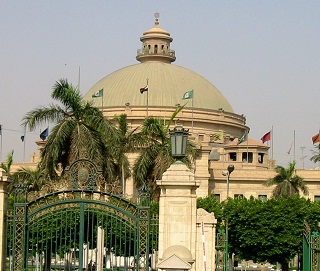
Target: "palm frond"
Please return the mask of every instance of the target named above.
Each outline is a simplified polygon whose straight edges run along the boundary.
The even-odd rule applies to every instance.
[[[296,162],[291,162],[293,163],[289,163],[288,169],[281,166],[276,166],[275,170],[277,174],[272,178],[268,179],[265,184],[267,186],[271,186],[276,185],[276,186],[273,190],[272,194],[274,198],[278,199],[281,197],[287,197],[299,194],[300,189],[302,191],[304,195],[308,195],[308,188],[305,183],[303,178],[299,176],[295,175],[296,170],[295,168]]]
[[[106,153],[105,145],[100,133],[93,128],[88,126],[84,123],[79,123],[72,132],[71,150],[71,157],[75,160],[81,158],[86,158],[91,160],[98,164],[98,165],[102,165],[104,157]]]
[[[166,132],[168,132],[169,128],[171,125],[173,121],[178,114],[179,113],[183,110],[187,103],[186,102],[183,106],[179,106],[178,109],[177,107],[171,117],[167,123],[166,128]]]
[[[24,127],[28,127],[31,131],[33,130],[39,125],[50,122],[58,122],[64,119],[66,115],[66,113],[60,106],[56,105],[51,105],[48,107],[40,107],[30,111],[23,117],[22,122],[22,126]]]
[[[81,109],[82,103],[82,98],[80,93],[78,89],[74,88],[72,84],[69,84],[67,80],[65,79],[59,79],[61,80],[57,81],[53,87],[53,90],[51,96],[54,99],[61,102],[66,108],[67,109],[76,112],[80,109]]]
[[[6,160],[6,162],[5,163],[1,162],[0,164],[0,168],[2,168],[5,172],[6,173],[10,176],[11,166],[13,162],[13,158],[14,150],[12,150],[12,151],[8,153]]]
[[[46,178],[46,176],[43,170],[39,167],[35,169],[33,169],[25,167],[20,167],[14,174],[15,179],[20,182],[24,183],[27,187],[29,192],[30,191],[37,191],[41,190],[42,186],[46,183],[48,182],[48,178]]]
[[[58,168],[58,164],[61,163],[63,168],[69,164],[69,156],[70,148],[72,137],[71,138],[72,132],[76,126],[76,121],[72,119],[65,119],[60,122],[52,128],[51,132],[48,137],[45,145],[41,153],[41,163],[42,167],[45,167],[48,172],[51,176],[56,176],[56,171]]]

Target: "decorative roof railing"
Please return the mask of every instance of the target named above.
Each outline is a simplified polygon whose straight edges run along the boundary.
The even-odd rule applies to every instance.
[[[170,50],[166,52],[167,51],[162,51],[156,52],[150,51],[147,49],[138,49],[137,52],[137,56],[148,55],[159,55],[166,56],[175,57],[175,52],[174,50]]]

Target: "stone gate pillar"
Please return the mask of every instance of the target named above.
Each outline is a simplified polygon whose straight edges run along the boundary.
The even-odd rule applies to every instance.
[[[159,258],[158,267],[162,269],[161,262],[163,263],[166,257],[170,255],[165,251],[173,251],[172,253],[176,254],[177,260],[184,257],[183,255],[187,255],[186,250],[190,252],[188,257],[183,259],[186,264],[191,264],[193,271],[195,267],[193,264],[196,256],[197,224],[197,210],[196,206],[197,202],[196,190],[199,186],[199,182],[195,181],[194,174],[188,169],[186,165],[181,162],[174,162],[163,175],[162,180],[158,180],[157,184],[161,188],[161,192],[159,204]],[[177,251],[171,248],[180,248],[185,251]]]
[[[196,270],[200,270],[213,271],[215,270],[215,255],[216,231],[216,227],[217,221],[213,213],[209,213],[200,207],[197,211],[197,245],[196,250],[197,248],[196,259]]]
[[[9,181],[4,171],[0,170],[0,270],[5,270],[6,249],[6,226],[7,218],[6,220],[7,204],[8,196],[7,187],[10,182]]]

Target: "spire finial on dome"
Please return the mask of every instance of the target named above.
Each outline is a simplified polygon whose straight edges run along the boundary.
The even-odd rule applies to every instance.
[[[155,14],[154,12],[155,22],[155,26],[158,26],[159,24],[159,20],[158,20],[160,16],[160,13],[156,12]]]
[[[159,19],[160,15],[157,11],[154,15],[155,19],[155,23],[154,27],[143,33],[143,35],[140,39],[142,42],[142,48],[138,49],[136,59],[141,62],[155,61],[159,61],[170,64],[172,62],[176,59],[174,50],[170,50],[170,43],[174,40],[170,37],[170,33],[166,31],[159,26]]]

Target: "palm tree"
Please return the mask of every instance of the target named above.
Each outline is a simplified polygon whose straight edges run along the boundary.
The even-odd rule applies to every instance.
[[[287,169],[281,166],[276,166],[275,170],[277,174],[276,176],[266,181],[265,185],[269,187],[269,186],[276,185],[272,193],[272,196],[277,199],[281,197],[287,197],[292,196],[299,193],[300,189],[302,191],[303,195],[308,195],[308,189],[304,181],[304,179],[299,176],[295,175],[295,171],[296,171],[295,167],[296,163],[292,162],[293,163],[289,163],[289,167]]]
[[[27,191],[40,191],[43,186],[47,183],[48,183],[49,179],[45,174],[45,171],[43,170],[38,166],[36,169],[34,169],[23,167],[20,168],[13,174],[15,178],[14,179],[22,183],[27,187]]]
[[[129,129],[128,125],[127,116],[126,114],[122,114],[115,117],[117,124],[117,140],[111,142],[110,150],[112,148],[112,152],[115,159],[116,167],[116,174],[121,181],[123,192],[125,195],[125,180],[131,176],[130,165],[127,154],[131,152],[134,152],[137,147],[144,145],[146,141],[145,138],[141,132],[138,132],[139,127],[133,129]]]
[[[13,162],[13,158],[14,150],[12,150],[12,151],[8,153],[7,158],[5,162],[1,162],[0,164],[0,168],[4,170],[4,171],[11,180],[14,177],[12,173],[11,175],[11,167]],[[9,185],[8,184],[8,189],[9,193],[11,193],[14,185],[13,182],[14,184],[13,179]]]
[[[12,176],[11,175],[11,167],[13,162],[13,158],[14,150],[12,150],[12,151],[8,153],[7,158],[5,163],[1,162],[0,167],[0,168],[4,170],[8,177]]]
[[[156,180],[161,179],[162,175],[175,160],[171,154],[171,147],[169,133],[169,127],[176,115],[181,111],[183,107],[176,110],[169,121],[167,123],[162,119],[150,117],[145,120],[142,127],[142,132],[145,136],[147,140],[146,144],[142,149],[139,156],[135,162],[133,170],[133,177],[137,188],[142,187],[146,181],[153,194],[152,198],[157,198],[159,192],[156,184]],[[193,143],[188,140],[187,145],[187,156],[181,160],[191,169],[192,164],[196,154],[196,149]]]
[[[56,172],[59,167],[63,170],[74,161],[80,158],[87,158],[103,168],[107,173],[112,174],[112,163],[107,163],[109,156],[106,146],[106,138],[112,138],[114,134],[111,122],[105,119],[101,111],[97,108],[93,106],[91,102],[84,101],[78,89],[69,84],[67,80],[61,78],[53,87],[51,97],[60,102],[63,106],[50,104],[48,107],[39,107],[27,113],[23,120],[22,125],[32,130],[41,124],[46,123],[55,123],[48,137],[45,145],[41,153],[41,165],[52,178],[57,176]]]

